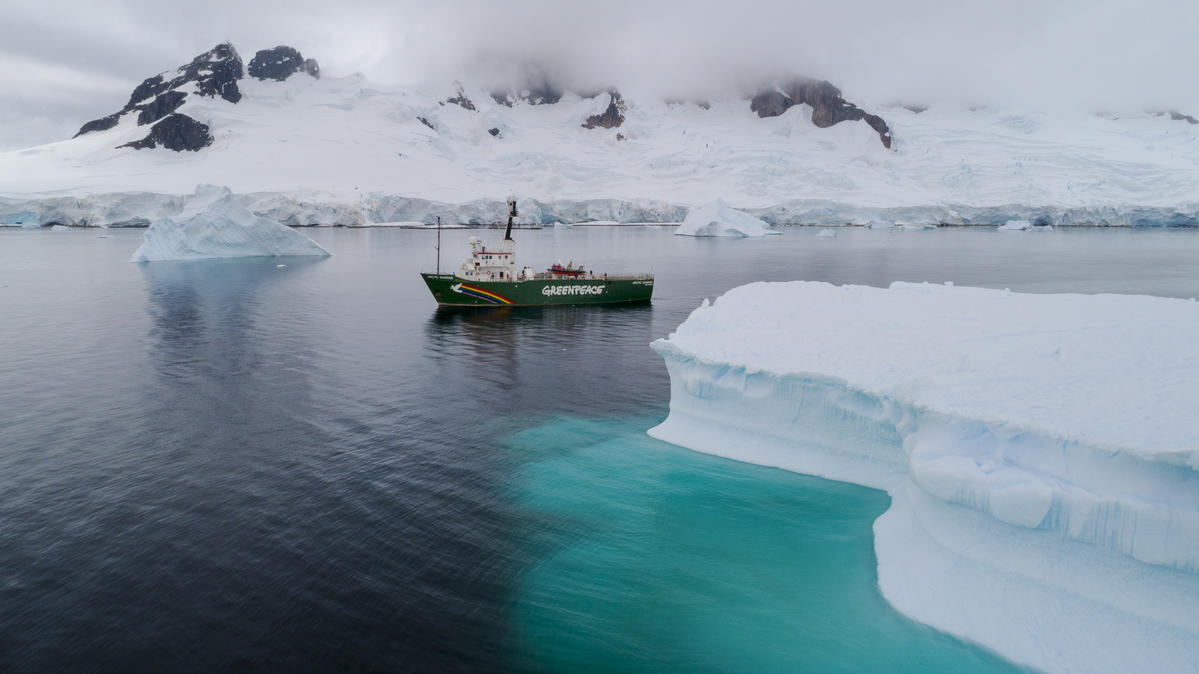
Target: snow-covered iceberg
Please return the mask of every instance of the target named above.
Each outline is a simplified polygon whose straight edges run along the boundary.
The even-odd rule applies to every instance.
[[[1040,232],[1054,231],[1052,225],[1040,225],[1034,224],[1026,220],[1010,220],[996,228],[1000,231]]]
[[[150,226],[144,234],[142,244],[130,260],[135,262],[266,256],[329,256],[328,252],[310,239],[277,221],[256,215],[238,202],[228,188],[206,185],[200,186],[177,215],[162,218]]]
[[[741,237],[775,235],[781,233],[770,229],[765,222],[749,214],[729,207],[718,200],[690,211],[680,226],[676,229],[675,234],[702,237]]]
[[[1007,222],[997,228],[1002,231],[1026,231],[1032,227],[1032,223],[1027,220],[1008,220]]]
[[[1034,295],[973,288],[897,283],[888,289],[798,282],[745,285],[698,309],[668,338],[654,342],[671,375],[670,415],[650,435],[700,451],[884,489],[893,497],[892,506],[875,524],[880,589],[899,610],[918,620],[989,647],[1017,662],[1052,671],[1199,671],[1199,450],[1199,417],[1192,410],[1199,393],[1199,303],[1173,299],[1111,295]]]

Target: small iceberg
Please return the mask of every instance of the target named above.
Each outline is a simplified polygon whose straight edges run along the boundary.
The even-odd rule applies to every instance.
[[[1004,231],[1025,231],[1030,229],[1033,225],[1027,220],[1009,220],[1004,224],[999,226],[997,230]]]
[[[829,239],[836,238],[837,235],[835,230],[828,228],[824,228],[817,233],[817,238],[825,239]]]
[[[722,201],[718,200],[690,211],[681,225],[676,230],[674,234],[701,237],[741,237],[779,235],[778,231],[771,230],[765,222],[747,213],[729,207]]]
[[[258,216],[237,202],[228,187],[201,185],[179,214],[161,219],[151,225],[143,235],[143,242],[130,259],[134,262],[268,256],[330,256],[329,252],[305,236],[275,220]]]
[[[998,227],[998,231],[1016,231],[1039,232],[1046,232],[1054,230],[1053,226],[1046,224],[1035,224],[1025,220],[1010,220]]]

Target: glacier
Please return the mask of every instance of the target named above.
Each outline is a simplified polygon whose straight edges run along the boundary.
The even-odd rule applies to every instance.
[[[293,77],[283,82],[242,79],[240,103],[189,95],[178,111],[209,125],[215,143],[196,153],[120,148],[147,133],[129,118],[110,129],[31,148],[0,152],[0,222],[26,221],[31,212],[39,224],[137,226],[174,213],[197,184],[227,184],[251,211],[290,225],[354,225],[396,221],[492,222],[511,193],[530,200],[519,207],[538,223],[598,221],[675,223],[717,195],[770,225],[895,223],[999,226],[1012,219],[1057,226],[1199,226],[1199,126],[1148,113],[1128,110],[1117,117],[1068,110],[934,106],[920,112],[864,100],[890,124],[894,140],[891,151],[880,146],[877,134],[863,123],[845,123],[822,129],[811,124],[812,107],[800,103],[777,117],[758,118],[746,99],[733,95],[711,100],[709,107],[670,104],[648,93],[625,92],[625,120],[618,129],[581,127],[609,98],[566,95],[555,105],[497,104],[484,86],[464,85],[474,111],[449,102],[457,87],[435,84],[389,85],[355,77]]]
[[[143,235],[143,242],[130,259],[134,262],[265,256],[327,256],[331,254],[308,238],[277,221],[256,215],[238,203],[229,188],[206,185],[197,187],[196,192],[177,215],[160,219],[150,226]]]
[[[695,310],[670,336],[651,345],[664,358],[671,380],[670,413],[650,435],[691,449],[886,490],[893,504],[875,523],[880,591],[898,610],[915,619],[990,648],[1016,662],[1053,672],[1199,671],[1199,513],[1199,418],[1191,410],[1199,390],[1199,365],[1193,346],[1199,337],[1199,303],[1176,299],[1113,295],[1039,295],[945,285],[899,283],[883,288],[792,282],[744,285]]]
[[[771,230],[765,222],[742,211],[730,208],[721,199],[691,210],[680,226],[676,229],[675,234],[702,237],[743,237],[776,235],[781,232]]]

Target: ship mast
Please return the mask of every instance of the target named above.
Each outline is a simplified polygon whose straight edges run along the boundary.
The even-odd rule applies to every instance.
[[[509,207],[509,213],[507,227],[504,239],[506,241],[513,241],[511,235],[514,219],[518,214],[517,211],[517,207],[515,198],[509,198],[507,202]]]

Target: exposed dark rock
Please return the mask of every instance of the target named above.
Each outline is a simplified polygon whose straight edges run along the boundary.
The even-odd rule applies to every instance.
[[[244,76],[242,61],[230,43],[222,43],[211,50],[197,56],[189,63],[177,69],[171,78],[167,80],[167,72],[146,79],[134,89],[127,104],[118,112],[84,124],[76,135],[113,128],[126,113],[138,111],[138,125],[152,123],[177,110],[186,99],[187,92],[176,90],[191,82],[199,95],[213,97],[218,96],[232,103],[238,102],[242,96],[236,82]]]
[[[490,96],[497,103],[511,108],[518,100],[533,105],[555,104],[561,100],[564,90],[550,82],[549,78],[539,71],[535,70],[526,78],[525,84],[515,89],[503,90],[493,90]]]
[[[190,63],[177,70],[181,74],[173,80],[168,88],[173,89],[187,82],[195,82],[197,91],[200,95],[212,97],[218,96],[234,104],[240,100],[241,94],[237,83],[244,75],[243,63],[234,47],[229,43],[222,43],[211,50],[194,58]]]
[[[172,82],[165,80],[162,73],[146,79],[134,89],[128,102],[123,110],[128,110],[133,109],[136,105],[165,91],[172,87]]]
[[[285,45],[281,45],[273,48],[258,51],[249,63],[247,70],[249,75],[260,80],[272,79],[278,81],[284,81],[293,74],[304,71],[306,67],[306,61],[297,49]]]
[[[700,99],[688,99],[670,98],[663,101],[669,106],[673,106],[682,105],[690,103],[702,109],[706,110],[710,110],[710,104],[708,101]]]
[[[422,116],[418,116],[417,119],[423,124],[432,130],[436,131],[436,127],[426,118]]]
[[[609,89],[610,103],[604,112],[589,116],[582,125],[585,128],[592,129],[597,127],[608,128],[617,128],[623,123],[626,106],[618,90],[614,89]]]
[[[100,131],[109,129],[114,127],[118,124],[121,113],[118,112],[95,120],[90,121],[84,124],[74,137],[94,131]]]
[[[179,91],[169,91],[156,96],[152,102],[141,107],[138,116],[138,124],[143,125],[152,123],[172,113],[182,105],[186,98],[186,93]]]
[[[892,144],[892,136],[888,124],[880,117],[876,115],[867,113],[863,113],[862,120],[866,122],[871,128],[879,134],[880,140],[885,148],[890,149]]]
[[[1190,124],[1199,124],[1199,121],[1193,116],[1181,113],[1175,110],[1170,110],[1168,113],[1173,121],[1185,120]]]
[[[501,137],[501,133],[500,129],[496,128],[490,128],[488,131],[491,136],[496,137]]]
[[[306,73],[316,79],[320,79],[320,69],[319,65],[315,59],[309,58],[304,61],[304,69]]]
[[[174,151],[196,151],[211,144],[213,140],[207,125],[183,114],[175,113],[164,118],[152,126],[149,134],[141,140],[128,143],[118,147],[130,147],[136,149],[146,149],[161,146]]]
[[[756,113],[761,118],[778,116],[782,114],[794,104],[790,98],[777,89],[760,92],[751,99],[751,110]]]
[[[470,111],[476,111],[476,107],[470,99],[465,94],[461,85],[459,85],[455,96],[448,99],[444,102],[458,105],[463,108]]]
[[[626,140],[626,137],[621,133],[617,133],[615,137],[617,141],[621,141]]]
[[[796,78],[784,85],[760,90],[751,100],[751,109],[763,118],[778,116],[794,105],[805,103],[812,107],[812,123],[818,127],[825,128],[844,121],[864,121],[877,132],[884,147],[890,148],[892,139],[888,125],[882,118],[864,111],[855,105],[844,100],[839,89],[827,81],[808,78]]]

